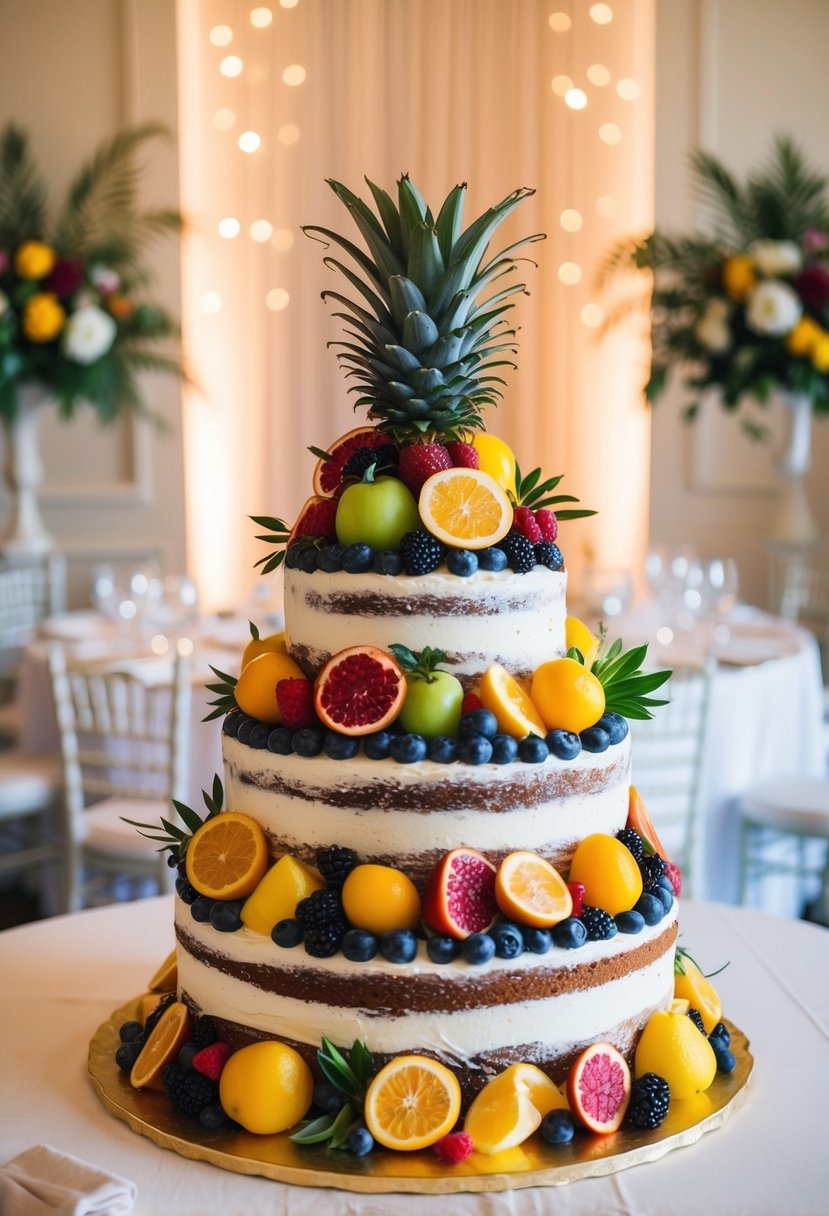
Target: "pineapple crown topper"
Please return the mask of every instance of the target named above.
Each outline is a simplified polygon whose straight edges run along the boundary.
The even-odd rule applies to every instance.
[[[141,835],[160,844],[159,852],[169,851],[180,862],[184,859],[191,839],[204,823],[216,816],[222,811],[224,799],[223,785],[218,774],[214,774],[211,793],[202,789],[202,794],[208,813],[203,817],[185,804],[175,799],[170,800],[185,827],[183,828],[162,816],[160,824],[149,824],[121,817],[124,822],[138,829]]]
[[[651,719],[653,715],[649,710],[668,704],[668,700],[654,698],[649,695],[668,681],[673,673],[669,670],[642,672],[642,667],[649,646],[642,644],[624,652],[622,639],[616,639],[608,648],[606,627],[601,623],[599,627],[600,642],[597,655],[589,668],[602,685],[605,694],[606,712],[615,712],[628,719],[639,720]],[[584,655],[575,646],[567,651],[567,657],[585,665]]]
[[[358,397],[354,407],[368,406],[368,418],[377,420],[379,428],[400,443],[428,437],[450,441],[471,430],[482,428],[481,410],[502,396],[498,386],[506,383],[495,371],[503,366],[514,367],[515,334],[503,317],[513,307],[510,297],[526,291],[526,285],[515,281],[477,302],[483,289],[516,271],[515,249],[545,238],[543,233],[522,238],[485,261],[489,239],[516,206],[535,191],[518,188],[463,229],[464,183],[453,187],[435,218],[407,174],[398,179],[398,201],[367,179],[378,214],[348,188],[332,179],[327,182],[348,210],[368,248],[368,255],[344,236],[315,224],[303,227],[305,234],[340,246],[356,266],[356,271],[330,255],[323,264],[340,272],[362,298],[363,304],[334,290],[321,293],[347,311],[332,314],[347,323],[346,340],[332,343]]]

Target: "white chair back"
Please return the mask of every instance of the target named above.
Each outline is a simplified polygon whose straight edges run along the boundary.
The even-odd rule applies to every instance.
[[[41,560],[10,563],[0,562],[0,676],[7,675],[19,660],[20,652],[33,635],[39,623],[43,618],[63,610],[65,606],[66,584],[65,560],[62,554],[53,553]]]

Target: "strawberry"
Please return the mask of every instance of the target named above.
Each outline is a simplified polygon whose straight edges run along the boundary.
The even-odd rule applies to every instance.
[[[542,540],[542,533],[532,510],[525,506],[519,506],[514,509],[513,529],[535,544]]]
[[[682,881],[682,874],[680,869],[674,862],[668,861],[666,863],[667,868],[665,872],[673,887],[675,895],[678,897],[681,893]]]
[[[335,522],[338,504],[337,499],[314,496],[306,501],[289,536],[286,547],[289,548],[300,539],[318,539],[332,542],[336,541]]]
[[[572,897],[573,906],[571,916],[579,918],[582,914],[584,905],[585,885],[580,882],[570,882],[567,885]]]
[[[474,1151],[474,1143],[471,1136],[465,1132],[454,1132],[443,1137],[433,1145],[433,1150],[440,1159],[447,1164],[456,1164],[462,1161]]]
[[[298,677],[280,680],[276,687],[276,698],[283,726],[291,730],[298,730],[313,726],[317,721],[314,705],[314,690],[313,683],[305,677]]]
[[[459,441],[448,444],[447,448],[453,467],[463,467],[477,469],[479,466],[479,456],[477,451],[471,444]]]
[[[440,443],[416,442],[402,447],[400,451],[399,477],[417,499],[424,482],[437,472],[454,467],[447,447]]]
[[[217,1041],[211,1045],[202,1049],[193,1057],[192,1064],[195,1070],[215,1082],[219,1080],[225,1064],[231,1053],[231,1048],[226,1042]]]
[[[535,520],[541,531],[543,540],[547,542],[554,542],[558,535],[558,521],[554,512],[547,508],[540,508],[534,511]]]
[[[462,714],[471,713],[484,707],[480,697],[476,694],[472,693],[467,693],[462,700]]]

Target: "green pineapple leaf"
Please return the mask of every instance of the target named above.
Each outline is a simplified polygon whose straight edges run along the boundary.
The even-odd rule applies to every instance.
[[[673,673],[669,670],[646,672],[641,670],[647,654],[647,643],[637,646],[628,651],[623,651],[623,642],[619,638],[607,647],[607,631],[603,624],[599,626],[600,640],[599,652],[590,669],[603,686],[607,712],[617,713],[626,718],[636,720],[645,720],[653,717],[651,710],[667,704],[667,700],[653,698],[648,696],[667,682]],[[584,664],[584,656],[573,646],[566,656]]]

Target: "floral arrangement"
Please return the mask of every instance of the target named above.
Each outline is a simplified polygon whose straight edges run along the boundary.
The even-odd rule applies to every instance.
[[[621,269],[652,272],[646,303],[650,303],[653,357],[645,395],[653,403],[665,389],[669,372],[677,368],[685,385],[695,396],[684,414],[691,421],[701,405],[696,395],[709,388],[718,388],[722,405],[732,411],[749,395],[763,405],[776,389],[806,395],[816,413],[829,413],[829,180],[808,165],[803,155],[787,137],[777,137],[768,163],[740,184],[716,157],[698,150],[692,156],[693,181],[710,217],[710,235],[671,235],[656,231],[645,237],[625,241],[612,250],[599,278],[604,282]],[[643,301],[618,302],[608,320],[615,323]],[[763,428],[746,421],[746,430],[761,436]]]
[[[39,385],[55,396],[62,416],[70,418],[81,401],[90,403],[104,422],[126,409],[146,411],[139,392],[137,373],[151,371],[183,375],[178,354],[157,344],[178,336],[175,321],[164,309],[141,298],[150,277],[141,259],[147,242],[163,232],[180,230],[181,217],[173,210],[139,210],[137,151],[149,140],[165,133],[156,123],[124,129],[99,147],[76,175],[53,219],[48,216],[46,183],[31,156],[26,135],[12,123],[0,135],[0,418],[11,422],[17,415],[20,386]]]

